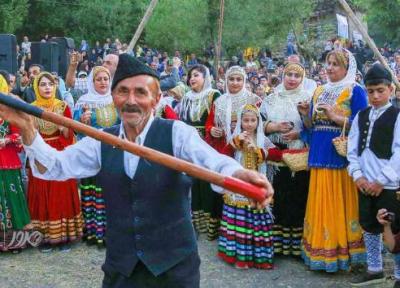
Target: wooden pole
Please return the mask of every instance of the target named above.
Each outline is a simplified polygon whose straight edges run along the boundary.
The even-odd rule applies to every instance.
[[[360,32],[367,43],[373,51],[374,53],[378,58],[378,59],[385,68],[390,71],[392,75],[393,81],[398,89],[400,89],[400,83],[397,78],[396,76],[384,58],[379,51],[375,43],[371,37],[370,37],[365,28],[346,1],[347,0],[338,0],[341,5],[345,11],[347,15],[352,21]]]
[[[134,35],[128,46],[127,51],[132,51],[137,42],[141,35],[143,30],[151,16],[154,9],[158,2],[158,0],[151,0],[151,1]]]
[[[172,156],[144,146],[141,146],[137,144],[102,131],[55,113],[45,111],[35,106],[26,103],[21,100],[0,93],[0,103],[13,108],[18,111],[22,111],[29,114],[64,127],[67,127],[76,131],[113,146],[114,147],[132,153],[141,157],[177,171],[183,172],[189,175],[219,186],[247,197],[262,202],[268,197],[272,196],[270,192],[263,188],[240,180],[232,177],[226,177],[220,174],[192,163],[179,159]]]
[[[224,17],[224,0],[220,0],[220,15],[218,23],[218,39],[216,48],[215,63],[214,65],[216,74],[218,77],[218,72],[219,64],[221,56],[222,38],[223,25]]]

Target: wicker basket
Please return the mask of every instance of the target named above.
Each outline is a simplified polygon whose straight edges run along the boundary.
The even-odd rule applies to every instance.
[[[340,156],[345,157],[347,156],[347,145],[348,139],[345,134],[345,133],[347,118],[346,118],[343,125],[342,131],[340,136],[333,139],[332,138],[332,142],[337,152]]]
[[[308,147],[303,149],[292,149],[284,150],[282,154],[282,159],[293,172],[303,171],[308,169],[308,161],[309,151]]]

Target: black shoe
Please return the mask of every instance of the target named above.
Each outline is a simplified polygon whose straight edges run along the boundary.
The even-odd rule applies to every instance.
[[[98,249],[101,250],[105,248],[105,241],[101,240],[97,240],[96,243]]]
[[[377,284],[385,282],[385,276],[383,272],[373,273],[364,272],[364,273],[352,279],[350,283],[352,287],[363,287],[368,285]]]
[[[393,288],[400,288],[400,280],[396,280],[394,285]]]
[[[86,239],[86,242],[87,246],[93,246],[97,244],[97,243],[96,239],[92,237],[93,238]]]
[[[59,246],[59,250],[62,252],[70,252],[71,250],[71,245],[69,244],[63,244]]]
[[[39,248],[40,252],[45,253],[49,253],[53,251],[53,249],[52,245],[48,244],[46,244],[39,246]]]
[[[15,249],[10,251],[12,252],[10,253],[15,254],[20,254],[22,251],[22,249]]]

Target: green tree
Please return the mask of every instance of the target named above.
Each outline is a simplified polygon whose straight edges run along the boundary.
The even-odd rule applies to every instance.
[[[139,23],[147,5],[147,1],[119,0],[108,1],[100,0],[92,0],[90,1],[81,1],[81,8],[77,11],[73,21],[75,29],[70,31],[70,35],[78,39],[83,39],[90,40],[92,43],[97,40],[104,41],[107,37],[115,38],[119,38],[121,42],[129,42],[135,31],[135,30]]]
[[[278,0],[260,1],[256,0],[240,1],[231,1],[226,1],[226,19],[224,25],[223,42],[227,50],[230,50],[236,47],[242,49],[249,46],[268,46],[275,49],[282,46],[286,41],[287,36],[290,30],[302,29],[302,22],[309,17],[313,6],[311,1],[302,1],[302,5],[298,5],[298,1],[294,0]]]
[[[302,5],[298,5],[298,0],[271,0],[267,1],[251,0],[226,0],[222,43],[223,49],[229,52],[251,46],[278,46],[285,42],[288,32],[301,24],[304,19],[308,18],[313,7],[312,0],[302,1]],[[216,43],[219,14],[219,0],[210,0],[206,1],[196,0],[166,0],[160,1],[146,29],[146,42],[153,46],[160,47],[171,51],[184,47],[189,51],[199,52],[211,43]]]
[[[400,46],[400,30],[397,28],[400,27],[400,0],[353,0],[354,3],[364,10],[368,25],[369,33],[374,39],[378,45],[382,45],[386,42],[390,42],[392,44],[397,47]]]
[[[28,13],[28,9],[29,5],[28,0],[0,0],[0,33],[6,33],[13,34],[23,23],[24,19]]]
[[[84,1],[76,0],[29,0],[30,5],[28,14],[25,18],[22,26],[18,31],[17,36],[28,35],[34,40],[39,40],[45,34],[52,36],[65,36],[74,38],[77,43],[83,39],[88,40],[92,45],[97,40],[103,42],[107,38],[118,38],[123,42],[128,42],[132,36],[147,6],[147,0],[115,0],[111,1],[95,0],[88,0]]]
[[[205,43],[210,39],[208,23],[208,5],[207,1],[201,0],[166,0],[159,1],[154,11],[152,16],[145,29],[145,42],[154,47],[159,47],[171,51],[184,48],[190,51],[199,51],[204,48]]]

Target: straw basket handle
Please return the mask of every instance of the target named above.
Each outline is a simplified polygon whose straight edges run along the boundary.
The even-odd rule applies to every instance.
[[[347,121],[347,117],[345,117],[342,129],[340,136],[340,138],[345,138],[345,134]]]

